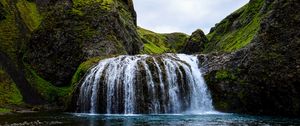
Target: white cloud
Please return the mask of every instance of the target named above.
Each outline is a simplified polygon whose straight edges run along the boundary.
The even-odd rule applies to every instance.
[[[184,32],[190,34],[198,28],[202,29],[206,33],[208,33],[211,27],[212,27],[234,11],[246,4],[250,0],[134,0],[135,8],[137,12],[138,16],[138,25],[145,28],[161,33],[174,32]]]

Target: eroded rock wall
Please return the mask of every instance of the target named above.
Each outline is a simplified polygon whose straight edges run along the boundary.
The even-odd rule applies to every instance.
[[[227,112],[235,112],[239,113],[290,116],[300,116],[300,85],[299,87],[300,79],[300,61],[299,63],[300,55],[299,49],[300,45],[299,35],[300,25],[299,11],[297,11],[300,6],[299,2],[295,0],[285,1],[287,0],[267,0],[266,3],[265,8],[269,8],[269,11],[265,11],[266,15],[262,20],[258,31],[254,38],[248,46],[237,51],[226,54],[215,55],[211,54],[204,56],[200,56],[203,61],[203,65],[208,67],[204,68],[206,72],[205,77],[211,91],[216,109]]]

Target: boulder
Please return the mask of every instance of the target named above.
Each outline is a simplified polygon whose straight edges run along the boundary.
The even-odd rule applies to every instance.
[[[206,43],[208,43],[208,39],[207,38],[202,30],[199,29],[192,33],[192,34],[188,40],[187,41],[185,46],[183,47],[182,52],[183,53],[190,54],[202,52],[204,48]]]

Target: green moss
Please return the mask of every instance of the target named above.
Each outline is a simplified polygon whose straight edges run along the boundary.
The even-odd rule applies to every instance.
[[[205,45],[205,49],[204,52],[219,51],[226,52],[230,52],[238,50],[248,45],[253,39],[258,30],[259,30],[260,26],[261,19],[263,18],[264,14],[259,13],[261,8],[262,8],[264,1],[262,0],[256,0],[252,2],[251,2],[238,10],[225,19],[220,23],[217,25],[213,32],[209,33],[207,36],[210,41],[209,43]],[[234,23],[241,25],[239,26],[234,26],[233,27]]]
[[[75,7],[79,7],[91,5],[96,5],[97,3],[100,7],[101,5],[101,8],[107,10],[111,10],[113,7],[114,0],[73,0],[74,5]]]
[[[34,2],[29,2],[25,0],[19,0],[17,4],[16,4],[21,16],[21,17],[31,32],[32,31],[36,29],[37,29],[40,24],[42,20],[42,16],[40,15],[36,5]]]
[[[228,110],[229,106],[227,102],[217,101],[215,105],[215,107],[221,110]]]
[[[149,54],[160,54],[165,53],[167,49],[166,49],[159,47],[153,43],[149,42],[151,43],[145,43],[144,46],[144,51],[143,49],[142,53]]]
[[[244,98],[246,94],[244,93],[246,92],[241,91],[239,93],[238,91],[238,96],[240,100],[241,98],[241,101],[245,103]]]
[[[10,58],[14,59],[15,62],[17,56],[16,55],[17,50],[16,47],[15,42],[18,38],[19,32],[20,32],[18,28],[17,27],[16,20],[14,14],[6,0],[0,0],[0,1],[4,8],[2,9],[6,10],[7,13],[5,17],[6,17],[5,19],[0,21],[0,50],[4,52],[9,55]]]
[[[111,42],[114,42],[114,44],[113,44],[117,51],[118,52],[112,53],[111,54],[111,55],[115,54],[119,54],[119,55],[123,54],[127,54],[126,50],[124,46],[120,40],[114,35],[107,35],[106,38],[108,40]],[[104,53],[107,49],[106,48],[102,48],[102,50]]]
[[[84,15],[84,12],[80,10],[73,8],[72,9],[72,13],[77,15],[82,16]]]
[[[226,80],[227,79],[231,80],[235,80],[238,78],[233,74],[232,73],[232,72],[225,70],[220,70],[219,72],[218,70],[215,76],[216,79],[221,80]]]
[[[87,71],[95,65],[97,65],[97,63],[101,60],[117,56],[118,55],[108,55],[110,56],[95,57],[91,58],[80,64],[72,78],[72,86],[76,86],[77,83],[83,78]]]
[[[20,92],[13,81],[12,80],[6,72],[0,67],[0,106],[11,105],[19,105],[23,103],[22,98],[22,96]]]
[[[32,31],[38,27],[41,22],[42,19],[38,11],[35,3],[26,1],[27,0],[19,0],[15,6],[12,1],[6,0],[0,0],[1,4],[2,4],[5,11],[6,12],[5,19],[0,21],[0,50],[6,53],[12,60],[16,62],[17,60],[17,55],[21,50],[22,43],[24,39],[20,37],[27,33],[21,33],[21,32],[18,26],[22,24],[24,22],[28,28],[28,29]],[[17,20],[16,17],[20,15],[22,19],[23,20]]]
[[[155,33],[153,32],[139,27],[138,29],[138,33],[142,39],[144,43],[144,50],[143,48],[142,53],[147,54],[161,54],[167,52],[171,51],[169,50],[171,49],[167,48],[166,37],[161,34]]]
[[[138,33],[142,39],[144,43],[144,48],[141,52],[141,53],[148,54],[160,54],[170,52],[176,52],[180,50],[185,44],[187,39],[189,36],[185,34],[181,33],[162,34],[156,33],[139,27],[138,29]]]
[[[12,111],[9,109],[4,108],[0,108],[0,113],[7,113]]]
[[[133,16],[131,11],[133,11],[128,8],[128,5],[126,5],[122,2],[118,2],[118,7],[115,8],[119,9],[116,11],[119,12],[121,21],[122,21],[124,25],[131,27],[136,27],[134,23],[134,21]]]
[[[82,63],[77,69],[72,79],[72,85],[74,85],[82,79],[82,78],[89,69],[100,61],[102,59],[99,57],[95,57],[93,58],[92,58]]]
[[[47,101],[52,102],[59,100],[64,97],[68,96],[69,95],[71,91],[71,87],[56,87],[54,86],[49,82],[40,77],[28,64],[25,64],[26,70],[26,77],[28,80],[30,84],[32,84],[33,88],[34,86],[42,96],[42,97],[46,99]]]
[[[168,44],[168,48],[172,49],[173,51],[177,52],[182,50],[186,44],[188,39],[190,36],[187,35],[183,33],[171,33],[169,34],[164,34],[162,35],[166,36]]]

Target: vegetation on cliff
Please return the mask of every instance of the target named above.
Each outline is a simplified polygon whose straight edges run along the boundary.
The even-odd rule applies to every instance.
[[[220,51],[225,52],[229,52],[236,51],[248,45],[253,39],[259,29],[262,19],[266,13],[267,7],[266,6],[265,0],[251,0],[250,2],[230,15],[228,16],[214,27],[207,36],[210,42],[205,45],[205,49],[204,52]]]
[[[255,16],[245,25],[241,25],[239,30],[229,29],[225,26],[225,31],[219,32],[217,31],[224,29],[224,22],[231,24],[239,20],[230,20],[227,18],[214,28],[208,36],[210,42],[206,46],[206,52],[231,52],[224,55],[218,60],[207,62],[213,62],[206,75],[206,79],[213,96],[213,98],[216,109],[227,112],[232,112],[252,114],[258,114],[294,116],[299,116],[300,111],[300,107],[299,103],[300,99],[299,76],[299,62],[296,60],[300,59],[299,44],[299,32],[300,28],[299,23],[300,21],[298,9],[300,6],[299,2],[295,0],[288,1],[284,0],[251,0],[247,5],[233,14],[234,16],[238,12],[245,12],[241,15],[246,15]],[[220,65],[215,62],[223,62],[222,60],[229,61]],[[249,36],[244,39],[239,36]],[[237,41],[232,39],[240,39]],[[223,58],[227,56],[229,59]],[[239,32],[239,34],[234,34]]]
[[[28,39],[30,32],[31,32],[38,27],[41,22],[42,17],[40,15],[34,2],[29,2],[25,0],[19,0],[18,2],[14,2],[9,0],[0,0],[1,11],[0,28],[0,50],[7,54],[12,59],[17,63],[21,54],[25,47],[27,39]]]
[[[182,46],[181,52],[188,54],[198,53],[203,52],[204,49],[206,44],[208,43],[208,39],[207,38],[202,30],[199,29],[192,33],[192,34],[184,46],[183,48]]]
[[[0,100],[0,108],[5,107],[9,105],[19,105],[23,103],[22,96],[15,84],[8,74],[0,67]]]
[[[142,46],[142,42],[136,31],[136,17],[131,0],[82,0],[42,1],[34,1],[20,0],[16,1],[4,0],[0,0],[0,46],[1,54],[8,55],[16,69],[20,70],[18,74],[24,75],[25,80],[32,88],[38,92],[47,103],[53,103],[64,104],[60,102],[65,101],[65,96],[69,95],[72,90],[71,80],[82,73],[77,71],[86,71],[91,65],[87,64],[83,67],[84,61],[90,61],[97,58],[93,57],[127,54],[135,54],[139,53]],[[9,77],[2,74],[6,69],[1,70],[2,81],[13,87],[14,82],[9,83]],[[7,93],[7,97],[14,97],[16,95],[13,89],[11,93]],[[6,95],[4,100],[0,99],[0,108],[7,106],[1,103],[6,101]],[[9,86],[0,85],[0,89],[5,88]],[[27,85],[16,81],[20,86]],[[7,67],[4,62],[0,66]]]
[[[0,55],[1,59],[0,63],[1,71],[1,81],[2,81],[0,86],[1,90],[1,94],[6,96],[0,96],[0,107],[6,107],[10,108],[12,105],[23,106],[22,102],[33,103],[40,103],[41,100],[38,95],[35,94],[35,89],[33,89],[31,85],[29,85],[23,75],[23,69],[22,58],[25,51],[28,40],[32,31],[38,28],[39,24],[41,23],[42,17],[39,12],[35,3],[25,0],[14,1],[6,0],[0,0],[1,13],[0,26]]]
[[[33,70],[44,79],[57,86],[63,86],[69,84],[78,66],[84,61],[90,58],[101,56],[128,54],[137,54],[141,47],[142,43],[136,31],[135,20],[129,6],[124,1],[116,0],[102,0],[94,1],[90,0],[84,1],[78,0],[72,1],[63,1],[57,2],[53,5],[47,7],[48,9],[45,13],[45,19],[38,29],[33,34],[28,45],[28,50],[24,61],[30,64]]]
[[[141,37],[144,44],[144,48],[141,52],[141,53],[148,54],[155,54],[170,53],[174,52],[173,53],[181,51],[181,50],[185,44],[189,36],[183,33],[176,33],[162,34],[153,32],[139,27],[138,30],[138,32]]]
[[[80,84],[81,78],[82,80],[85,74],[86,74],[89,69],[96,65],[97,65],[97,63],[101,60],[112,57],[117,56],[115,55],[111,55],[109,56],[104,56],[94,57],[89,59],[85,61],[80,64],[72,78],[71,84],[74,88],[75,85],[76,87],[79,82]]]
[[[300,112],[299,61],[300,57],[299,40],[300,23],[299,10],[300,6],[298,0],[253,0],[227,17],[219,23],[205,36],[201,30],[195,31],[191,36],[181,33],[160,34],[136,26],[136,16],[131,0],[61,0],[57,1],[7,0],[0,0],[0,55],[8,56],[7,62],[1,59],[0,64],[0,112],[6,112],[10,110],[5,108],[13,105],[21,105],[29,99],[23,95],[34,90],[45,100],[49,103],[56,103],[62,105],[88,70],[100,60],[112,56],[126,54],[155,54],[183,52],[192,54],[197,53],[206,53],[202,60],[205,70],[205,77],[211,91],[216,109],[227,112],[234,112],[252,114],[260,114],[298,116]],[[28,83],[27,89],[21,87]],[[7,67],[12,67],[9,71]]]

